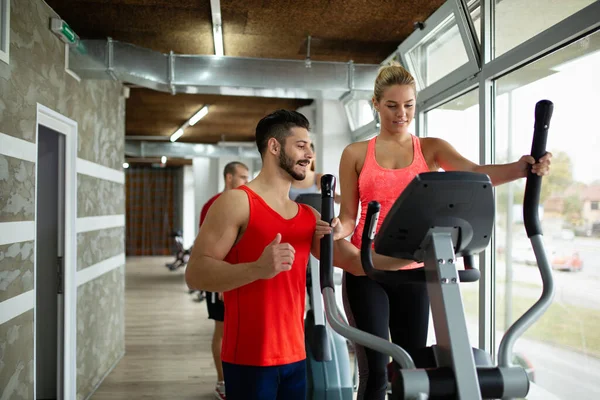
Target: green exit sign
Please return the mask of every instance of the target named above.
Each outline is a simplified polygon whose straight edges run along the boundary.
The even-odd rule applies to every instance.
[[[70,44],[74,44],[78,41],[79,37],[70,27],[66,22],[58,18],[51,18],[51,30],[64,42]]]

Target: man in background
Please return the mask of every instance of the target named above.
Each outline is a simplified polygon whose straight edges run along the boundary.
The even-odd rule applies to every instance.
[[[215,398],[222,400],[226,400],[223,371],[221,359],[221,351],[223,335],[224,307],[224,303],[222,299],[222,293],[206,292],[206,301],[208,312],[208,318],[215,321],[215,326],[212,341],[212,352],[217,372],[218,380],[215,389]],[[201,210],[200,221],[201,226],[207,214],[210,207],[219,196],[225,191],[237,188],[247,183],[249,179],[249,170],[247,166],[240,162],[234,161],[226,165],[223,172],[225,184],[224,191],[217,194],[207,201]]]

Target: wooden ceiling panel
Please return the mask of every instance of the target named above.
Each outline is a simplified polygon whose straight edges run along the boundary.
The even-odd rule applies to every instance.
[[[306,54],[306,36],[311,35],[311,58],[316,60],[348,62],[351,58],[354,62],[379,63],[412,32],[414,22],[423,21],[442,4],[445,0],[407,0],[403,1],[355,0],[282,0],[278,1],[258,0],[221,0],[221,6],[225,51],[225,55],[234,56],[294,59],[303,59]],[[206,0],[45,0],[83,38],[105,38],[109,36],[116,40],[127,42],[165,53],[172,51],[182,54],[214,54],[210,2]]]
[[[290,59],[305,59],[307,52],[307,36],[311,35],[310,54],[312,60],[379,64],[413,31],[414,22],[425,20],[446,0],[220,0],[225,56]],[[171,51],[179,54],[208,55],[214,54],[210,0],[45,0],[74,30],[82,39],[104,39],[108,37],[164,53]],[[126,104],[126,136],[145,136],[156,135],[168,137],[205,104],[210,104],[210,113],[195,126],[188,129],[180,140],[201,143],[214,143],[226,134],[226,140],[253,140],[255,126],[260,118],[278,108],[294,109],[309,104],[312,100],[264,98],[212,95],[171,94],[144,89],[133,88]]]
[[[344,1],[295,1],[225,0],[221,2],[225,48],[225,54],[235,56],[298,59],[306,57],[306,37],[311,35],[311,59],[326,61],[350,61],[369,63],[379,63],[391,53],[413,30],[414,22],[425,20],[445,0],[431,0],[425,1],[413,0],[400,2],[394,1],[383,2],[358,0]]]
[[[183,54],[214,54],[210,1],[187,0],[179,1],[133,0],[85,0],[81,1],[67,0],[47,0],[48,3],[75,31],[81,38],[102,39],[110,36],[115,40],[130,43],[164,53],[173,52]]]
[[[233,96],[181,94],[173,95],[148,89],[133,88],[130,93],[130,97],[127,101],[126,120],[126,136],[170,136],[192,116],[205,105],[209,105],[209,113],[195,125],[186,129],[184,135],[178,140],[183,142],[212,143],[220,140],[223,134],[228,141],[236,140],[253,140],[255,127],[259,120],[270,112],[281,108],[294,110],[302,106],[310,104],[313,100]]]

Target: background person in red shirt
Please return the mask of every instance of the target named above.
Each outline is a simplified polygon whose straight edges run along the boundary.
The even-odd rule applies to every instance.
[[[206,292],[206,301],[208,313],[208,318],[214,320],[215,324],[212,341],[212,353],[216,368],[218,380],[215,389],[215,397],[222,400],[226,400],[226,396],[221,358],[221,351],[223,335],[224,307],[224,303],[222,299],[222,293],[214,292]],[[216,199],[225,191],[237,188],[247,183],[249,179],[249,170],[246,165],[237,161],[226,164],[223,173],[225,185],[224,191],[217,194],[207,201],[201,210],[199,226],[202,226],[209,209]]]
[[[321,220],[319,213],[310,206],[294,202],[289,197],[291,182],[305,178],[313,153],[310,147],[308,119],[296,111],[279,110],[263,118],[256,127],[256,144],[264,162],[259,175],[249,184],[223,193],[211,207],[201,228],[186,270],[186,280],[188,285],[211,291],[224,292],[225,310],[223,345],[221,354],[228,400],[263,400],[304,400],[306,396],[306,357],[304,337],[304,315],[306,284],[306,270],[310,252],[319,257],[319,240],[326,234],[332,234],[337,239],[341,231],[339,221],[335,218],[331,225]],[[360,275],[362,270],[359,250],[346,240],[336,240],[334,244],[334,265]],[[411,262],[375,255],[373,260],[378,269],[398,269]]]

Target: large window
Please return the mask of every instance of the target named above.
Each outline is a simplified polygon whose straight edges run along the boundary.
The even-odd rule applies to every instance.
[[[372,105],[371,99],[356,99],[345,105],[346,111],[352,130],[358,129],[366,125],[374,120],[375,114]]]
[[[426,136],[444,139],[457,149],[463,156],[475,162],[479,160],[479,115],[478,90],[473,90],[430,111],[425,114]],[[478,314],[479,310],[479,283],[466,283],[460,285],[466,315],[469,338],[473,347],[477,347],[479,336]],[[430,321],[429,343],[435,343],[433,328]],[[462,258],[457,261],[458,269],[465,269]],[[479,268],[477,256],[474,258],[475,266]]]
[[[349,91],[343,95],[340,99],[343,105],[351,131],[355,132],[374,121],[376,116],[372,103],[372,92],[360,91]]]
[[[547,99],[554,103],[554,111],[550,126],[547,149],[553,153],[551,174],[543,180],[541,199],[541,216],[547,255],[554,271],[556,293],[553,303],[543,317],[516,343],[515,350],[522,362],[531,368],[535,383],[562,399],[592,400],[600,398],[600,299],[597,289],[600,279],[600,232],[593,227],[600,226],[600,212],[593,210],[593,203],[600,200],[600,160],[597,139],[597,104],[600,91],[600,32],[596,32],[538,61],[496,80],[495,139],[496,163],[519,160],[519,156],[530,153],[534,118],[534,108],[537,101]],[[522,222],[523,180],[497,187],[496,240],[496,331],[500,334],[540,297],[541,281],[534,256]],[[500,22],[522,18],[528,10],[541,10],[535,2],[505,0],[498,4]],[[528,18],[529,22],[542,21],[546,27],[574,11],[573,7],[582,7],[590,2],[570,1],[566,2],[551,2],[547,18]],[[530,30],[521,29],[524,23],[514,30],[513,43],[533,34]]]
[[[454,15],[450,14],[447,18],[420,43],[408,52],[407,57],[409,68],[415,75],[418,86],[418,90],[431,85],[469,61]]]
[[[472,42],[470,33],[464,23],[464,17],[457,1],[447,1],[426,20],[422,29],[416,30],[398,48],[402,62],[415,78],[421,98],[427,99],[432,94],[438,93],[451,87],[463,80],[476,74],[478,68],[477,52]]]
[[[501,55],[582,9],[596,1],[594,0],[495,0],[495,56],[497,57]]]

